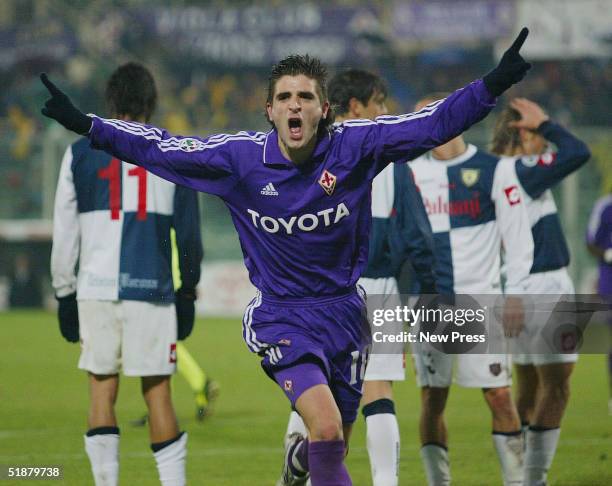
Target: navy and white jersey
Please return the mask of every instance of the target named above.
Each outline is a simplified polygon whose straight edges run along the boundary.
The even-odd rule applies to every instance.
[[[194,288],[200,279],[200,265],[203,254],[200,231],[197,192],[170,183],[136,165],[124,163],[102,151],[91,149],[87,139],[83,138],[67,148],[62,161],[55,200],[51,265],[52,283],[57,295],[61,297],[76,292],[78,300],[133,300],[171,303],[175,300],[172,277],[170,229],[175,228],[183,287]],[[78,261],[78,276],[74,274]]]
[[[405,261],[409,260],[413,267],[423,293],[435,293],[434,246],[431,227],[411,170],[407,164],[391,164],[375,177],[372,184],[372,224],[369,241],[369,250],[367,266],[362,276],[366,278],[385,278],[398,276]]]
[[[557,153],[550,152],[537,156],[517,158],[515,162],[516,173],[524,194],[535,246],[533,263],[531,269],[531,273],[539,273],[558,269],[568,266],[570,259],[568,247],[562,229],[553,195],[550,189],[560,182],[563,178],[579,168],[587,162],[590,156],[589,147],[559,125],[548,121],[542,124],[538,131],[545,138],[556,145]]]
[[[238,234],[251,281],[266,299],[281,299],[284,303],[296,298],[301,305],[305,300],[354,292],[356,283],[367,263],[369,234],[371,223],[371,181],[390,161],[405,162],[456,136],[487,115],[495,104],[495,99],[478,80],[416,113],[397,116],[382,116],[374,120],[351,120],[319,135],[311,158],[298,166],[286,158],[279,147],[278,132],[244,132],[216,135],[206,138],[174,136],[163,130],[141,124],[94,117],[89,137],[94,147],[105,150],[119,158],[142,166],[163,178],[188,187],[220,196],[228,207]]]
[[[528,217],[514,169],[514,159],[506,158],[499,159],[478,149],[471,144],[464,153],[453,159],[442,161],[434,159],[430,153],[410,162],[434,235],[437,280],[439,293],[487,293],[500,290],[500,253],[503,245],[508,273],[506,286],[509,292],[519,293],[524,290],[533,256],[533,244]]]

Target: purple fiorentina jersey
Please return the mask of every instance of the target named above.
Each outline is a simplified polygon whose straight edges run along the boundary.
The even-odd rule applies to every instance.
[[[371,181],[390,161],[405,162],[455,137],[486,116],[495,104],[495,98],[488,93],[482,81],[478,80],[415,113],[397,116],[382,116],[374,120],[352,120],[339,125],[320,136],[311,159],[298,167],[283,156],[278,145],[277,132],[244,132],[216,135],[206,138],[174,136],[160,129],[136,123],[94,117],[89,137],[93,147],[105,150],[121,159],[144,167],[149,171],[172,182],[221,197],[229,209],[238,234],[251,281],[265,296],[302,299],[346,293],[354,287],[367,261],[371,212],[370,193]]]
[[[612,194],[600,199],[596,202],[592,211],[587,232],[587,242],[598,247],[605,251],[612,248]],[[598,293],[601,295],[612,296],[612,264],[610,264],[600,261],[599,266],[599,272]]]

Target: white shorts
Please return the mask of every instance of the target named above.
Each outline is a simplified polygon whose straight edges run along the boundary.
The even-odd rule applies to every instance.
[[[471,388],[496,388],[510,386],[512,382],[512,356],[508,353],[498,353],[478,354],[474,353],[454,354],[447,354],[437,348],[433,344],[425,342],[416,342],[411,344],[413,361],[418,387],[437,387],[448,388],[453,382],[461,386]],[[498,334],[494,336],[490,335],[496,328],[491,326],[488,330],[490,340],[506,346],[501,329],[497,329]],[[499,294],[497,290],[491,289],[487,292],[483,292],[477,295]],[[488,297],[478,304],[484,306],[490,304]],[[471,293],[472,298],[477,297]]]
[[[553,352],[555,344],[548,342],[552,336],[545,336],[544,331],[552,313],[540,311],[526,316],[525,330],[520,334],[516,341],[514,351],[514,362],[521,365],[533,365],[537,366],[558,363],[573,363],[577,361],[578,353],[559,353]],[[537,296],[538,302],[534,303],[534,307],[543,306],[552,309],[562,296],[573,296],[575,292],[573,284],[565,268],[557,270],[532,274],[528,278],[526,294]],[[551,299],[544,299],[543,294],[550,294]]]
[[[79,314],[79,326],[81,341],[81,355],[77,366],[94,374],[103,375],[117,374],[122,368],[125,376],[162,376],[174,374],[176,367],[176,352],[177,326],[175,306],[171,304],[162,304],[139,301],[115,301],[79,300],[78,304]]]
[[[392,346],[385,344],[384,349],[385,353],[380,352],[379,346],[374,343],[368,360],[364,381],[401,381],[405,380],[405,347],[403,343]],[[377,296],[373,298],[369,297],[368,305],[382,306],[387,309],[396,307],[401,304],[396,278],[391,277],[374,279],[368,278],[363,278],[359,280],[359,285],[361,285],[369,296]],[[400,331],[404,328],[402,326],[397,329]]]
[[[497,388],[511,385],[511,366],[512,360],[510,354],[462,354],[454,355],[444,353],[425,343],[413,343],[412,347],[413,353],[412,359],[414,364],[418,387],[450,387],[453,381],[453,365],[456,360],[455,383],[463,387],[476,388]]]

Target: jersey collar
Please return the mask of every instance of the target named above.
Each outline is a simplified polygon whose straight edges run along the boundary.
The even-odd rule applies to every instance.
[[[434,157],[431,151],[427,154],[428,160],[435,163],[440,163],[449,166],[457,165],[466,161],[473,157],[477,153],[477,148],[472,144],[467,144],[466,151],[457,157],[451,159],[445,160],[439,160]]]
[[[264,144],[263,159],[263,163],[266,165],[277,165],[293,167],[294,166],[293,162],[285,158],[280,149],[278,141],[278,132],[274,129],[267,133]],[[325,155],[329,147],[331,140],[331,133],[327,130],[324,134],[320,135],[310,160],[311,163],[318,163]]]

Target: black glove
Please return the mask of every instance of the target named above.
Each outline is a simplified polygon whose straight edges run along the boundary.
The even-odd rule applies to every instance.
[[[503,55],[497,67],[483,77],[484,84],[489,92],[494,96],[499,96],[514,84],[523,79],[527,72],[531,68],[531,64],[525,61],[521,56],[519,51],[528,35],[529,31],[526,27],[524,27],[508,50]]]
[[[191,333],[194,325],[195,315],[195,304],[196,296],[195,289],[180,288],[175,293],[175,304],[177,317],[178,333],[178,340],[185,340]]]
[[[58,311],[58,317],[61,335],[69,342],[73,342],[74,343],[79,341],[79,320],[76,293],[74,293],[64,297],[56,297],[59,304]]]
[[[72,103],[66,94],[65,94],[50,81],[45,73],[39,75],[42,82],[51,94],[51,98],[46,101],[45,106],[41,111],[42,114],[57,121],[67,129],[81,135],[86,135],[90,130],[92,123],[92,119],[77,109]]]

